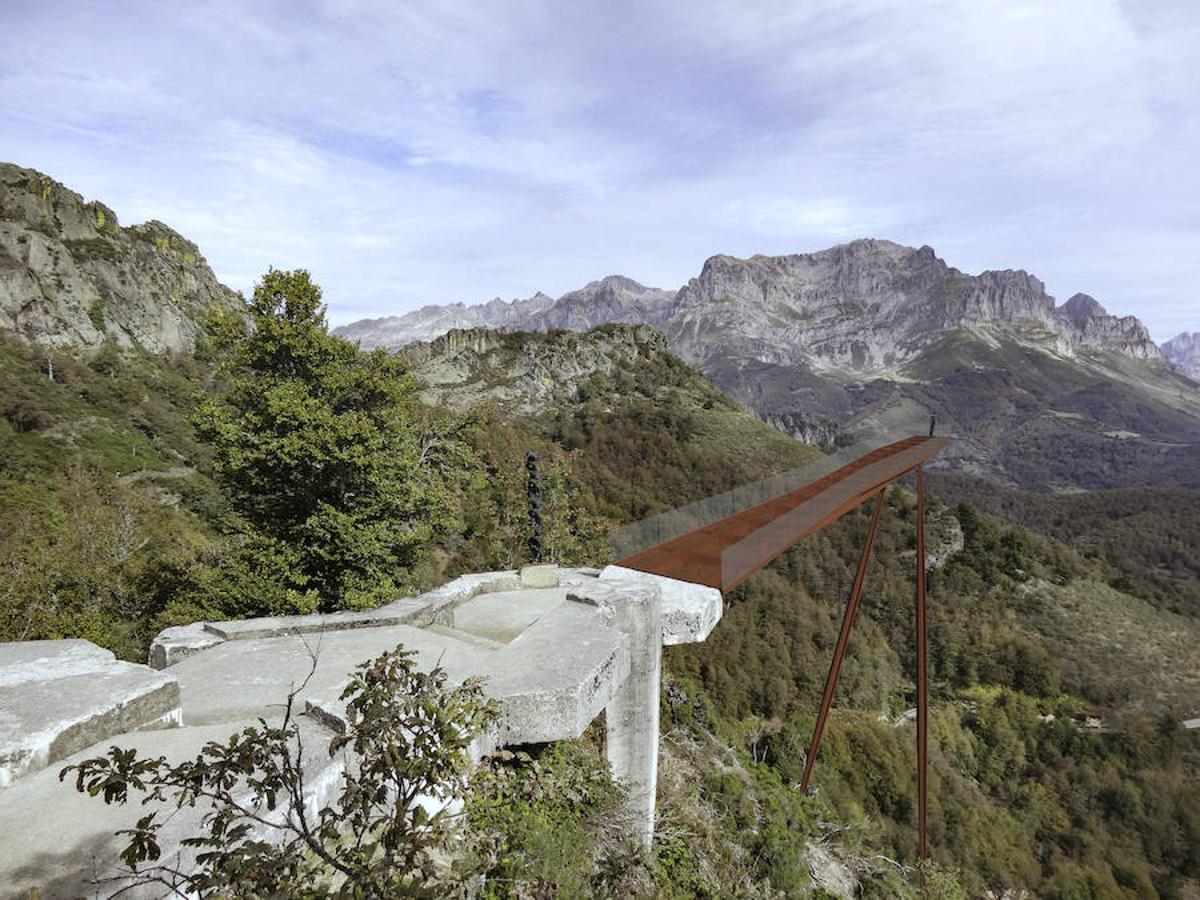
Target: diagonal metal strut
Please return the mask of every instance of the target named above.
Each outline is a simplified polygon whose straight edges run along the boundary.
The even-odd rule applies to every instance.
[[[807,755],[801,783],[801,793],[806,795],[812,770],[822,737],[848,642],[851,629],[857,610],[871,551],[873,545],[882,508],[884,504],[886,487],[878,492],[865,542],[843,619],[840,633],[826,681],[813,735],[811,747]]]

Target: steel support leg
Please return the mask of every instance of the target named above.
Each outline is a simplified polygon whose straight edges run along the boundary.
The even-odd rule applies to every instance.
[[[878,492],[870,524],[845,613],[830,669],[828,673],[813,735],[811,747],[807,755],[801,783],[801,792],[806,794],[812,770],[821,740],[842,664],[852,624],[855,617],[870,555],[885,497],[886,487]]]
[[[916,478],[917,488],[917,565],[916,582],[917,586],[916,609],[917,670],[917,731],[919,850],[921,891],[925,888],[924,864],[927,858],[926,820],[927,808],[928,675],[927,650],[925,514],[925,488],[923,466],[918,466]]]

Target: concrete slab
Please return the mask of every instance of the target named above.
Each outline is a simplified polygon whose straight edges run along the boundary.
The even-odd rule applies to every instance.
[[[483,678],[485,694],[501,703],[502,717],[495,733],[485,738],[481,753],[498,746],[577,738],[591,723],[623,683],[629,672],[628,638],[611,626],[611,614],[594,606],[566,602],[564,589],[479,595],[469,603],[500,597],[502,608],[512,601],[527,611],[528,593],[548,595],[534,600],[547,609],[512,640],[491,649],[453,639],[456,630],[438,625],[401,634],[406,646],[418,650],[418,665],[441,664],[453,684],[474,676]],[[344,727],[344,707],[339,698],[347,678],[317,685],[318,677],[304,693],[306,711],[336,729]]]
[[[566,602],[567,588],[552,588],[548,589],[530,589],[479,594],[466,601],[454,609],[452,621],[455,629],[501,643],[509,642],[552,610]]]
[[[661,612],[664,645],[674,645],[704,641],[720,621],[723,611],[722,593],[716,588],[610,564],[602,570],[599,577],[601,581],[630,581],[657,586],[662,595]]]
[[[185,725],[196,725],[265,714],[285,702],[289,692],[304,685],[297,695],[302,700],[342,685],[357,665],[401,644],[418,653],[419,663],[431,669],[438,661],[462,678],[478,668],[474,663],[488,649],[407,625],[228,641],[180,661],[169,670],[178,681]]]
[[[115,831],[133,826],[147,811],[135,797],[129,806],[108,806],[100,799],[76,792],[72,778],[60,783],[57,777],[61,767],[104,754],[110,745],[137,749],[142,757],[164,755],[174,763],[193,758],[204,743],[224,740],[253,721],[231,721],[200,728],[183,728],[118,735],[101,744],[62,759],[56,765],[31,774],[0,793],[0,893],[0,897],[29,897],[32,888],[45,898],[109,896],[122,885],[105,883],[102,891],[92,880],[117,870],[122,843]],[[325,800],[337,786],[342,760],[330,760],[326,751],[331,732],[302,718],[299,722],[306,749],[305,762],[306,783],[312,787],[311,803]],[[175,813],[164,831],[164,859],[172,857],[180,839],[197,833],[202,809],[184,809]],[[159,890],[131,891],[121,897],[161,897],[165,891]]]
[[[480,593],[520,589],[523,585],[516,570],[463,575],[434,590],[413,598],[401,598],[374,610],[286,617],[264,617],[247,620],[194,623],[190,625],[166,629],[157,636],[150,649],[149,662],[153,668],[165,668],[198,651],[208,649],[225,640],[240,640],[296,634],[315,634],[342,630],[407,624],[422,628],[435,624],[452,625],[453,609]]]
[[[577,739],[613,697],[630,673],[629,637],[611,626],[611,618],[604,610],[577,603],[564,603],[513,639],[492,660],[494,666],[485,686],[486,693],[502,701],[503,712],[499,734],[501,745]]]
[[[174,678],[143,666],[116,661],[112,653],[84,641],[67,640],[0,644],[0,689],[5,699],[0,711],[0,787],[10,785],[19,778],[113,735],[142,728],[170,726],[179,723],[179,690]]]
[[[0,689],[5,689],[29,682],[101,671],[116,661],[115,654],[81,638],[60,640],[41,640],[5,643],[0,644]]]

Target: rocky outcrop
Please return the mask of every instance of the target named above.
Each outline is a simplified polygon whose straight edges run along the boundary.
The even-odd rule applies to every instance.
[[[1200,381],[1200,332],[1184,332],[1163,344],[1161,349],[1164,357],[1173,368],[1196,381]]]
[[[610,325],[586,333],[560,332],[543,335],[523,333],[508,334],[485,328],[457,329],[435,340],[406,346],[401,352],[409,362],[420,387],[423,400],[461,410],[483,402],[494,403],[512,414],[527,415],[580,398],[590,376],[629,372],[670,352],[664,334],[650,326]]]
[[[30,341],[51,346],[96,346],[105,341],[158,353],[193,350],[200,317],[216,302],[241,303],[237,295],[219,283],[195,245],[158,221],[122,228],[115,213],[101,202],[85,202],[79,194],[33,170],[0,163],[0,327]]]
[[[1153,360],[1163,359],[1162,353],[1152,340],[1146,327],[1134,316],[1119,317],[1109,314],[1100,303],[1088,295],[1077,293],[1056,310],[1056,320],[1060,331],[1071,345],[1097,350],[1114,352],[1134,359]]]
[[[835,450],[849,439],[837,422],[825,416],[813,415],[797,411],[764,414],[762,418],[769,425],[801,442],[813,445],[827,451]]]

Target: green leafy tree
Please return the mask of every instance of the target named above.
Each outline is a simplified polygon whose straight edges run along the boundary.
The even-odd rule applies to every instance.
[[[380,350],[368,354],[328,331],[319,288],[305,271],[270,271],[260,282],[249,305],[249,320],[225,313],[211,323],[215,341],[226,348],[222,368],[227,380],[225,390],[201,403],[194,418],[199,434],[215,448],[215,468],[246,528],[243,567],[288,590],[269,612],[368,605],[408,581],[435,533],[453,523],[457,507],[455,481],[468,461],[452,423],[437,419],[422,407],[403,361]]]
[[[260,721],[222,742],[208,742],[195,759],[171,766],[164,757],[140,759],[135,749],[110,748],[108,754],[62,769],[60,780],[73,772],[77,790],[111,803],[126,804],[132,794],[142,794],[142,804],[155,806],[133,828],[118,833],[127,840],[121,856],[126,868],[115,877],[116,896],[135,884],[161,884],[180,896],[446,897],[459,875],[439,862],[451,848],[460,827],[447,802],[465,794],[473,737],[495,722],[499,710],[473,678],[451,689],[441,667],[424,674],[414,664],[413,653],[399,648],[360,665],[341,696],[346,703],[346,729],[330,741],[328,754],[344,756],[345,774],[336,801],[313,812],[305,794],[303,742],[293,713],[294,693],[288,699],[280,725]],[[164,863],[159,832],[174,810],[194,806],[204,809],[199,832],[182,843],[196,853],[194,866],[177,859]]]

